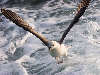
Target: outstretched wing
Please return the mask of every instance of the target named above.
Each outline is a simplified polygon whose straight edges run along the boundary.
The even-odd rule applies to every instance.
[[[60,39],[59,43],[61,44],[66,36],[70,30],[79,20],[79,19],[84,13],[89,4],[91,0],[82,0],[80,4],[78,6],[77,12],[74,18],[69,26],[64,32],[61,39]]]
[[[28,31],[34,35],[38,38],[48,47],[49,47],[49,41],[43,36],[37,32],[30,26],[29,25],[26,21],[25,21],[19,16],[14,12],[10,11],[12,10],[1,9],[2,14],[7,18],[17,25],[21,27],[25,30]]]

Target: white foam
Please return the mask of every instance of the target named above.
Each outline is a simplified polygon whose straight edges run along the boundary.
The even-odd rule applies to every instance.
[[[13,63],[4,64],[0,66],[0,75],[28,75],[28,73],[27,73],[25,68],[23,68],[20,64],[12,62]]]
[[[100,29],[100,27],[98,23],[96,22],[91,21],[87,24],[89,24],[88,27],[89,34],[88,38],[91,43],[95,44],[99,44],[100,42],[100,36],[97,34],[100,32],[98,32]],[[97,38],[94,38],[95,35]]]

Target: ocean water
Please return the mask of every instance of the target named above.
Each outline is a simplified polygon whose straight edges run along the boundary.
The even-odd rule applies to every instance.
[[[64,57],[64,62],[60,64],[57,64],[56,60],[51,56],[47,47],[37,38],[35,36],[19,27],[7,19],[2,15],[0,15],[1,20],[0,23],[0,75],[100,75],[100,20],[100,0],[96,0],[92,2],[91,1],[90,5],[83,16],[81,18],[79,22],[74,26],[66,37],[63,43],[63,44],[68,45],[72,45],[72,48],[69,49],[67,57]],[[9,0],[1,0],[0,4],[5,3],[1,6],[16,12],[19,15],[26,21],[34,28],[40,33],[50,40],[54,40],[58,41],[61,37],[64,31],[68,26],[73,18],[77,8],[77,3],[79,3],[80,2],[76,0],[65,2],[62,0],[52,0],[41,3],[37,5],[21,5],[17,4],[13,5],[8,5],[4,4]]]

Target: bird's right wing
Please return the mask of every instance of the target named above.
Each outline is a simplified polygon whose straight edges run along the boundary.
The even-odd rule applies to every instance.
[[[79,19],[84,13],[86,9],[91,1],[92,0],[82,0],[80,4],[78,5],[78,9],[76,14],[73,20],[72,20],[70,25],[69,26],[64,32],[59,42],[61,44],[66,36],[70,30],[79,20]]]
[[[26,21],[25,21],[19,16],[14,12],[10,11],[12,10],[1,9],[2,14],[7,18],[17,25],[23,28],[24,30],[28,31],[34,35],[42,41],[45,45],[49,47],[49,40],[48,40],[42,35],[37,32],[30,26],[29,25]]]

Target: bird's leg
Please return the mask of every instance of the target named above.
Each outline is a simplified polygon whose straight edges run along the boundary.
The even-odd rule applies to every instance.
[[[55,57],[56,60],[58,64],[63,63],[63,59],[61,60],[60,61],[60,57]]]

